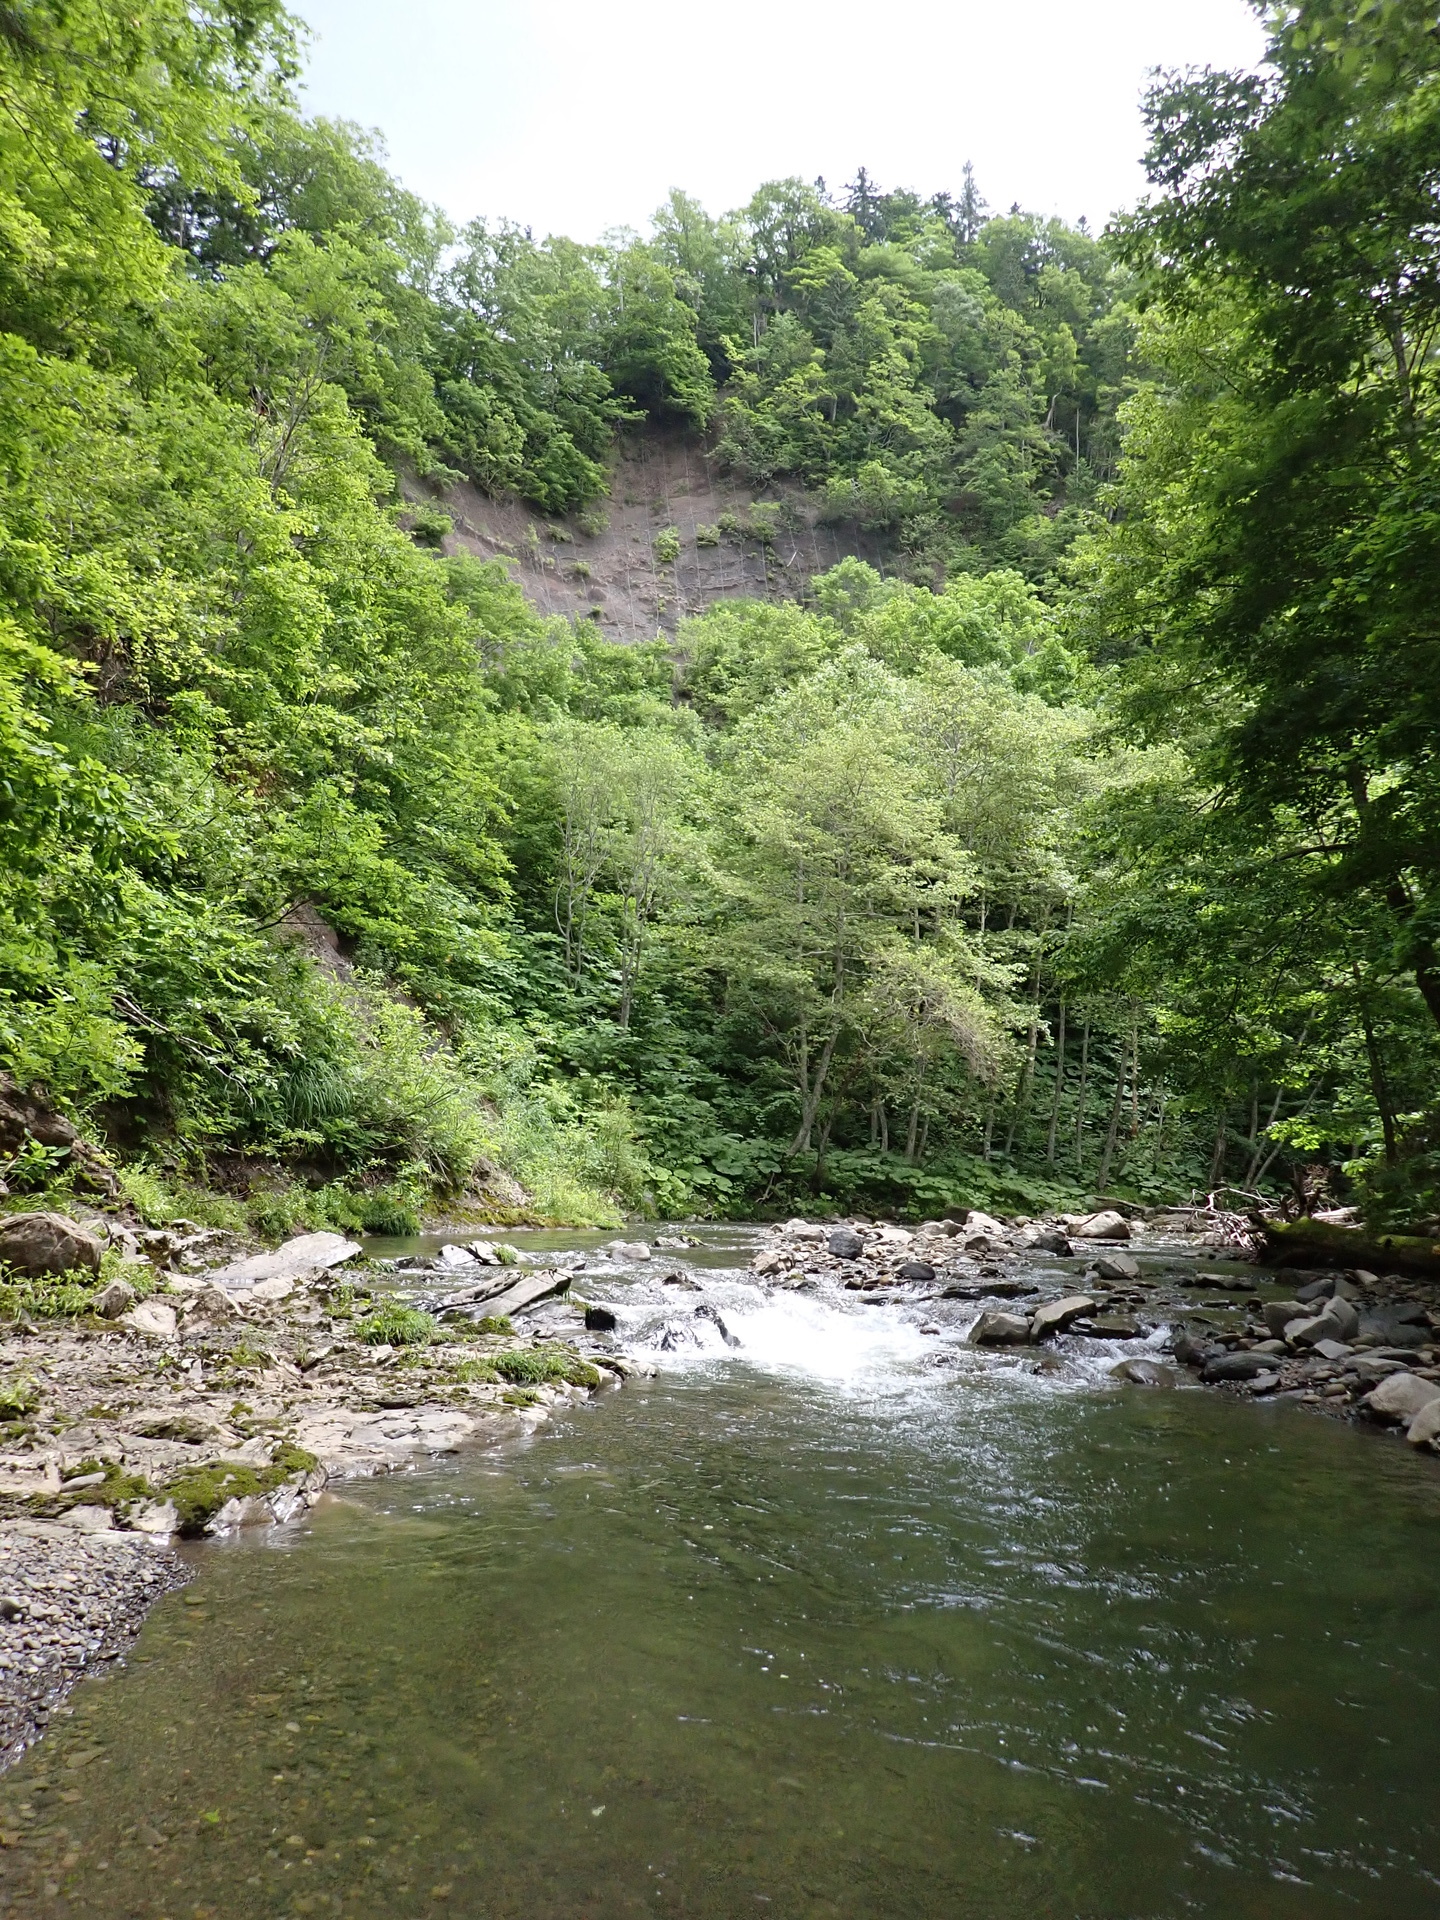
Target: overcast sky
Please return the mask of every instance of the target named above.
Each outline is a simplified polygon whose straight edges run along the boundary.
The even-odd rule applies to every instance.
[[[311,26],[308,109],[381,129],[403,182],[458,218],[510,216],[536,229],[591,240],[611,226],[640,227],[673,184],[694,193],[715,213],[742,203],[761,180],[795,174],[841,186],[863,164],[880,184],[957,191],[967,158],[989,203],[1101,222],[1144,190],[1138,100],[1152,68],[1254,65],[1263,39],[1247,0],[845,0],[732,0],[704,6],[629,0],[296,0]]]

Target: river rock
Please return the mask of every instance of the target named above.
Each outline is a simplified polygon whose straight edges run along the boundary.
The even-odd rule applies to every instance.
[[[829,1233],[827,1241],[828,1250],[833,1257],[848,1260],[858,1258],[864,1250],[864,1242],[859,1234],[853,1228],[839,1227]]]
[[[362,1251],[359,1245],[336,1233],[312,1233],[293,1237],[273,1252],[255,1255],[214,1270],[209,1277],[212,1282],[230,1290],[248,1289],[268,1280],[280,1278],[296,1281],[344,1263]]]
[[[1152,1360],[1140,1358],[1123,1360],[1110,1370],[1110,1377],[1131,1384],[1152,1388],[1173,1389],[1177,1383],[1173,1371],[1162,1364]]]
[[[612,1310],[604,1306],[591,1304],[585,1308],[584,1323],[587,1330],[597,1332],[610,1332],[616,1330],[617,1318]]]
[[[1205,1361],[1201,1369],[1201,1378],[1208,1383],[1247,1382],[1274,1371],[1274,1362],[1271,1356],[1242,1351],[1215,1355]]]
[[[141,1302],[120,1316],[120,1323],[133,1331],[164,1340],[175,1339],[177,1322],[174,1309],[158,1299],[149,1299]]]
[[[1093,1263],[1092,1271],[1098,1279],[1113,1282],[1132,1282],[1140,1279],[1140,1270],[1134,1258],[1124,1252],[1112,1251],[1099,1254]]]
[[[1131,1237],[1131,1231],[1128,1221],[1116,1210],[1103,1210],[1082,1218],[1071,1227],[1072,1238],[1090,1240],[1113,1240],[1128,1241]]]
[[[1116,1312],[1094,1316],[1075,1323],[1074,1331],[1093,1337],[1128,1339],[1139,1338],[1143,1330],[1138,1322],[1130,1315]]]
[[[1413,1446],[1427,1445],[1440,1449],[1440,1395],[1425,1403],[1410,1420],[1406,1435],[1407,1441]]]
[[[1030,1319],[1030,1339],[1038,1342],[1060,1332],[1076,1319],[1094,1312],[1097,1303],[1091,1296],[1082,1294],[1066,1297],[1046,1303],[1037,1309]]]
[[[1042,1226],[1027,1229],[1022,1236],[1021,1243],[1027,1249],[1064,1257],[1070,1256],[1073,1250],[1065,1232],[1059,1228]]]
[[[1208,1360],[1217,1356],[1217,1347],[1215,1342],[1189,1332],[1183,1332],[1174,1340],[1172,1350],[1175,1356],[1184,1365],[1203,1366]]]
[[[0,1222],[0,1263],[30,1279],[81,1271],[98,1274],[104,1249],[100,1239],[63,1215],[47,1212],[33,1212],[14,1215]]]
[[[774,1275],[786,1270],[788,1263],[786,1255],[779,1248],[768,1248],[756,1255],[751,1262],[751,1270],[761,1277]]]
[[[971,1345],[1015,1345],[1028,1344],[1030,1337],[1030,1324],[1028,1320],[1000,1310],[988,1310],[980,1315],[971,1330],[968,1338]]]
[[[1363,1398],[1361,1405],[1375,1417],[1390,1421],[1403,1420],[1408,1424],[1424,1407],[1440,1399],[1440,1384],[1420,1378],[1413,1374],[1401,1372],[1389,1376]]]
[[[646,1243],[640,1242],[629,1243],[617,1240],[609,1244],[608,1250],[619,1258],[634,1261],[649,1260],[652,1256],[651,1249]]]
[[[136,1289],[123,1279],[117,1278],[109,1283],[92,1301],[92,1311],[107,1319],[118,1319],[135,1304],[137,1297]]]
[[[1266,1302],[1262,1309],[1262,1317],[1267,1328],[1274,1337],[1283,1338],[1287,1326],[1293,1322],[1299,1322],[1311,1317],[1305,1311],[1303,1303],[1295,1299]]]
[[[1337,1277],[1333,1275],[1325,1275],[1296,1288],[1296,1296],[1302,1303],[1309,1304],[1333,1297],[1337,1284]]]
[[[491,1266],[498,1266],[502,1264],[501,1256],[494,1241],[476,1240],[465,1244],[464,1251],[468,1252],[473,1259],[484,1265]]]
[[[926,1262],[918,1260],[909,1260],[902,1263],[896,1271],[899,1279],[917,1284],[932,1284],[937,1278],[936,1269]]]

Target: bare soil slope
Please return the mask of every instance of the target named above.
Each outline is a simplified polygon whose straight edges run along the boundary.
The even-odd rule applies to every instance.
[[[884,567],[885,550],[849,525],[819,524],[816,501],[798,486],[772,486],[759,492],[719,469],[702,436],[683,429],[652,427],[622,437],[611,463],[611,496],[582,515],[548,516],[521,501],[490,499],[466,482],[447,489],[437,499],[454,522],[444,550],[513,559],[526,595],[541,613],[593,619],[613,640],[636,641],[674,633],[680,620],[719,599],[743,597],[780,601],[800,598],[810,578],[850,554]],[[433,491],[406,478],[403,491],[412,501],[437,501]],[[667,542],[656,539],[672,528],[679,541],[675,558],[665,558]],[[771,538],[761,537],[768,520]]]

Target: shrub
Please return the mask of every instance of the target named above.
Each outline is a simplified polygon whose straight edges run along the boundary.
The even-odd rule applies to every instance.
[[[721,529],[720,525],[698,524],[695,530],[695,540],[697,547],[717,547],[721,540]]]
[[[424,503],[412,509],[410,531],[413,539],[420,545],[438,549],[453,528],[453,518],[438,507],[429,503]]]
[[[586,509],[577,515],[577,526],[589,537],[598,538],[608,530],[609,524],[608,514],[598,506]]]
[[[661,530],[655,535],[652,546],[655,557],[661,564],[670,564],[678,559],[681,543],[678,527],[670,526]]]

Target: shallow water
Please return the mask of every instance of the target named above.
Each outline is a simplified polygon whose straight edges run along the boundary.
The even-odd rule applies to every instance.
[[[290,1914],[607,1917],[639,1913],[912,1916],[1417,1916],[1440,1912],[1440,1672],[1440,1479],[1435,1462],[1289,1406],[1109,1388],[1093,1341],[1057,1376],[950,1350],[916,1310],[792,1294],[768,1300],[722,1270],[744,1238],[720,1236],[706,1255],[684,1257],[744,1346],[727,1350],[706,1321],[655,1377],[565,1415],[524,1444],[329,1498],[301,1529],[197,1553],[197,1583],[156,1611],[128,1668],[79,1690],[74,1712],[0,1787],[0,1827],[49,1829],[4,1852],[0,1900],[21,1911],[218,1917]],[[685,1322],[700,1296],[663,1289],[665,1259],[640,1275],[587,1268],[586,1294],[615,1301],[638,1339]]]

